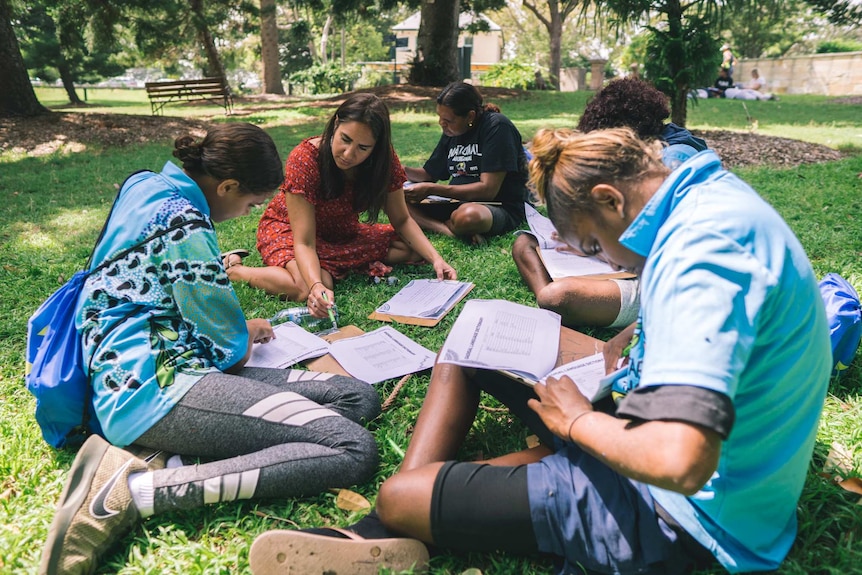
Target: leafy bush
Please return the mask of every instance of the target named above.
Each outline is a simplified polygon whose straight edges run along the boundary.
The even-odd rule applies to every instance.
[[[393,72],[384,70],[374,69],[370,67],[363,67],[361,71],[361,75],[355,84],[355,89],[360,89],[380,86],[384,86],[392,84]]]
[[[518,89],[536,89],[535,74],[535,66],[517,61],[500,62],[492,66],[489,69],[482,77],[482,84],[490,86],[511,88]]]
[[[850,40],[837,39],[839,40],[833,40],[825,41],[819,44],[816,50],[816,53],[834,53],[849,52],[862,51],[862,42]]]
[[[291,74],[289,79],[292,84],[300,86],[306,91],[315,94],[321,94],[345,92],[353,89],[353,85],[360,76],[361,72],[359,68],[353,65],[342,68],[339,63],[332,62],[324,64],[318,64]]]

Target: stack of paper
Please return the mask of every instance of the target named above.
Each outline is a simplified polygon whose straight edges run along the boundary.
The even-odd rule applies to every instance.
[[[473,288],[473,284],[468,282],[430,279],[412,280],[394,296],[376,309],[376,313],[394,316],[437,319],[444,315]]]
[[[452,328],[441,350],[438,361],[469,367],[497,370],[518,381],[530,386],[545,382],[548,377],[570,377],[589,400],[596,401],[610,392],[613,379],[605,375],[604,355],[599,351],[601,342],[563,327],[566,337],[561,337],[560,316],[553,312],[500,300],[472,300],[467,302]],[[555,365],[563,358],[574,357],[578,358],[554,369]],[[562,338],[565,347],[560,347]]]
[[[276,337],[267,343],[254,344],[251,356],[245,366],[252,367],[286,368],[304,360],[319,357],[328,353],[330,344],[316,335],[307,331],[293,322],[286,322],[272,328]]]
[[[502,300],[470,300],[464,306],[441,349],[439,362],[471,367],[510,371],[538,381],[555,367],[558,355],[561,320],[560,315],[548,310],[530,307]]]

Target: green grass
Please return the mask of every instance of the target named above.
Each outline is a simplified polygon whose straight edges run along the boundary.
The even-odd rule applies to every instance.
[[[74,453],[53,450],[44,443],[32,416],[35,402],[23,386],[23,352],[27,318],[42,301],[85,262],[118,185],[128,173],[141,168],[159,170],[171,151],[161,144],[105,149],[90,143],[83,152],[34,157],[0,155],[0,295],[0,502],[0,573],[34,573],[55,505]],[[758,132],[801,139],[854,150],[856,154],[839,162],[786,169],[752,168],[740,171],[785,217],[805,246],[819,275],[837,270],[862,290],[862,220],[859,215],[862,202],[862,107],[836,104],[832,99],[807,96],[785,96],[778,102],[748,102],[748,112],[758,120]],[[151,518],[135,531],[102,563],[101,573],[240,573],[248,571],[247,549],[256,535],[268,529],[325,524],[346,525],[362,516],[337,509],[332,492],[305,499],[227,504]],[[796,544],[779,572],[786,575],[862,573],[862,510],[855,497],[818,476],[832,442],[845,444],[854,456],[855,476],[862,470],[862,402],[860,395],[861,358],[832,385],[819,431],[815,455],[799,510],[800,531]],[[533,304],[510,259],[511,238],[496,238],[480,249],[434,235],[431,240],[462,277],[478,284],[470,297],[507,299]],[[428,376],[414,376],[402,390],[394,406],[370,425],[378,441],[382,460],[376,479],[355,489],[373,501],[379,483],[397,470],[428,383]],[[272,134],[283,156],[304,137],[318,133],[331,110],[257,101],[238,104],[236,120],[259,122]],[[590,94],[539,93],[497,102],[528,138],[541,126],[572,126]],[[393,111],[393,141],[405,164],[416,165],[423,161],[440,135],[430,103]],[[522,447],[527,431],[506,412],[482,409],[461,455],[466,458],[499,454]],[[494,574],[551,573],[550,561],[497,554],[442,555],[432,561],[434,573],[459,573],[472,566]],[[338,285],[340,320],[370,331],[382,324],[365,319],[375,306],[395,293],[397,287],[370,284],[360,276],[351,276]],[[748,130],[748,119],[739,101],[707,101],[689,111],[689,128]],[[143,91],[88,90],[89,111],[150,114]],[[217,226],[222,248],[253,247],[259,212]],[[248,317],[269,316],[285,304],[242,285],[236,289]],[[458,308],[435,329],[399,326],[400,331],[432,350],[438,349],[457,315]],[[166,115],[225,120],[221,108],[214,105],[176,105],[165,107]],[[430,275],[430,266],[397,267],[394,273],[403,280]],[[38,90],[47,105],[61,105],[64,97]],[[382,399],[392,391],[392,381],[378,386]],[[612,334],[605,329],[593,332],[604,339]],[[247,262],[261,263],[256,253]],[[484,405],[498,407],[489,398]]]

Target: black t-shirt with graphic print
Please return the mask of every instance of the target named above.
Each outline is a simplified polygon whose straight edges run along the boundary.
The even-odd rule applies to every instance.
[[[430,158],[424,164],[425,171],[436,180],[449,180],[449,185],[463,185],[479,181],[480,174],[486,172],[506,172],[506,176],[494,201],[502,202],[504,206],[516,208],[523,214],[523,204],[529,197],[526,183],[528,178],[526,157],[519,132],[510,120],[501,113],[493,112],[484,112],[474,127],[462,135],[453,137],[442,135]]]

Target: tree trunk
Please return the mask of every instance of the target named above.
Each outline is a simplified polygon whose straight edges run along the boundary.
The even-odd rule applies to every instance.
[[[579,4],[578,0],[568,0],[561,8],[559,0],[548,0],[546,4],[548,8],[547,17],[539,7],[539,3],[525,0],[522,5],[533,13],[536,17],[546,28],[549,38],[549,66],[550,82],[554,90],[559,88],[559,82],[561,66],[561,40],[563,25],[566,19],[574,8]]]
[[[192,12],[192,17],[198,40],[201,44],[204,50],[207,61],[207,77],[221,77],[226,84],[226,75],[212,35],[209,29],[204,12],[203,4],[204,0],[189,0],[189,4]]]
[[[681,72],[689,63],[679,60],[683,53],[678,50],[670,51],[668,60],[669,76],[674,79],[674,92],[671,98],[671,116],[672,122],[682,127],[686,125],[689,86],[681,83]],[[671,38],[683,38],[683,17],[684,9],[678,0],[668,0],[667,5],[668,31]]]
[[[84,104],[77,94],[74,85],[74,81],[72,73],[67,61],[61,53],[60,57],[60,61],[57,66],[63,86],[71,104],[76,106]]]
[[[323,28],[320,46],[320,54],[322,63],[326,64],[328,56],[328,41],[332,23],[333,19],[332,12],[327,17],[326,21]]]
[[[417,54],[410,72],[411,83],[428,86],[443,86],[460,78],[457,62],[457,46],[459,31],[460,0],[422,0],[421,19],[417,42]]]
[[[12,14],[9,0],[0,0],[0,83],[3,87],[0,91],[0,116],[33,116],[49,112],[39,103],[32,86],[11,24]]]
[[[671,100],[671,121],[681,127],[685,127],[687,119],[688,90],[682,90],[676,89]]]
[[[260,0],[261,36],[261,58],[263,69],[264,93],[284,95],[285,91],[282,80],[279,59],[278,30],[277,25],[275,0]]]
[[[553,88],[558,91],[561,66],[561,39],[563,23],[558,7],[558,2],[548,2],[551,9],[551,16],[549,30],[549,39],[550,57],[549,65],[550,83]]]

